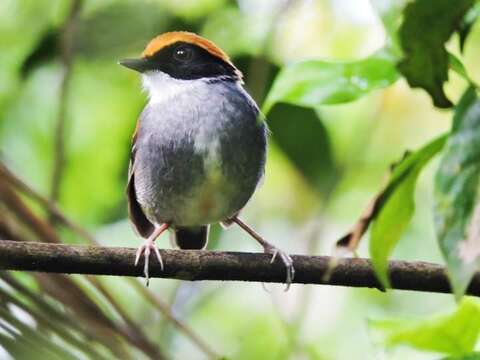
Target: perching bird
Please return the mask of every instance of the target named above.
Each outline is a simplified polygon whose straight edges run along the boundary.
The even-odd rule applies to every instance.
[[[263,246],[265,252],[281,258],[287,269],[287,284],[291,283],[294,273],[291,257],[267,242],[237,217],[253,194],[264,173],[266,154],[267,129],[256,104],[242,86],[242,75],[223,51],[209,40],[188,32],[169,32],[158,36],[149,43],[139,59],[122,60],[120,64],[141,73],[144,88],[149,96],[149,100],[138,121],[133,139],[127,189],[129,216],[136,230],[146,240],[137,250],[135,265],[143,254],[145,258],[144,271],[148,284],[148,268],[150,252],[154,252],[163,269],[162,257],[154,242],[167,228],[172,232],[174,243],[181,249],[202,249],[206,247],[210,224],[219,222],[226,225],[236,222]]]

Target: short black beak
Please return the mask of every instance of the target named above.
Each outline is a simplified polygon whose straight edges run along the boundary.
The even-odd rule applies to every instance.
[[[118,63],[121,65],[133,70],[137,71],[141,73],[146,71],[150,69],[151,65],[148,59],[142,58],[138,58],[140,59],[128,59],[120,60]]]

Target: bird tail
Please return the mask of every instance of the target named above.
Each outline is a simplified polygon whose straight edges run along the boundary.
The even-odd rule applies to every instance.
[[[174,229],[173,236],[173,240],[175,245],[182,249],[203,249],[207,246],[210,224],[205,226],[193,227],[178,227]]]

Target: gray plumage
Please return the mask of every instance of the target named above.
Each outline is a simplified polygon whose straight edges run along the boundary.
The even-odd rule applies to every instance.
[[[235,215],[243,208],[254,192],[259,181],[263,175],[266,155],[266,126],[259,117],[259,110],[254,102],[237,81],[217,79],[184,80],[181,92],[176,87],[181,80],[171,79],[171,84],[165,87],[159,100],[154,95],[141,115],[133,146],[128,191],[130,215],[139,233],[146,238],[153,230],[153,224],[169,223],[176,233],[184,230],[204,234],[205,242],[209,224],[224,221]],[[205,244],[199,243],[197,247],[190,245],[189,248],[202,248]]]

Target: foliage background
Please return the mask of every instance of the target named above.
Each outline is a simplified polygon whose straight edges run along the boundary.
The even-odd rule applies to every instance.
[[[116,66],[117,59],[138,55],[150,38],[168,30],[191,30],[206,36],[227,51],[246,76],[246,86],[261,105],[279,69],[293,62],[312,58],[336,63],[360,60],[387,46],[401,19],[404,1],[374,0],[233,1],[221,0],[181,1],[84,0],[81,7],[74,39],[74,57],[65,105],[65,159],[57,201],[64,212],[90,230],[102,245],[136,247],[139,243],[126,218],[125,186],[131,136],[136,119],[146,101],[137,75]],[[273,134],[269,149],[266,180],[244,212],[244,218],[272,242],[293,254],[330,254],[337,239],[343,236],[381,186],[391,163],[401,158],[406,149],[416,149],[451,128],[452,111],[435,108],[426,91],[410,88],[405,80],[375,64],[366,70],[368,79],[386,80],[376,87],[353,74],[354,96],[347,92],[349,84],[341,83],[338,74],[325,68],[326,79],[314,80],[345,90],[343,95],[311,109],[277,104],[268,115]],[[453,296],[406,292],[295,285],[286,294],[281,286],[267,285],[268,291],[255,283],[184,282],[153,279],[149,289],[171,306],[172,313],[185,322],[218,353],[230,359],[439,359],[443,354],[462,355],[474,348],[476,338],[463,347],[460,343],[468,326],[451,335],[452,347],[446,350],[431,345],[419,346],[410,340],[421,334],[452,327],[436,314],[453,314],[458,307]],[[0,4],[0,144],[2,161],[41,193],[50,195],[55,161],[55,131],[61,106],[63,66],[58,45],[72,3],[65,0],[3,0]],[[45,290],[45,283],[27,274],[11,274],[35,294],[32,302],[2,281],[2,304],[0,334],[1,358],[28,358],[27,346],[38,356],[52,356],[48,351],[65,351],[74,358],[89,358],[83,348],[67,342],[50,326],[42,328],[33,313],[42,298],[50,307],[69,314],[79,322],[89,322],[72,303]],[[103,278],[98,279],[155,344],[159,345],[172,359],[207,357],[121,278]],[[436,159],[421,174],[415,191],[416,211],[393,254],[393,258],[443,262],[433,231],[433,177],[438,163]],[[225,231],[216,228],[208,248],[222,250],[259,251],[257,245],[237,228]],[[480,26],[477,20],[466,41],[462,61],[472,81],[480,84]],[[73,279],[110,319],[121,327],[123,320],[111,303],[83,278],[75,275]],[[59,325],[108,358],[114,356],[100,340],[59,321]],[[456,104],[466,87],[466,80],[451,70],[444,92]],[[117,345],[125,357],[137,358],[147,356],[117,333]],[[478,316],[478,304],[471,302],[461,304],[459,317]],[[397,333],[417,321],[421,329],[396,341],[388,334]],[[61,240],[69,244],[86,242],[60,226]],[[446,43],[449,51],[460,56],[457,34]],[[9,293],[26,305],[23,309],[6,298]],[[368,243],[364,241],[357,253],[368,257]],[[38,214],[45,215],[34,203],[28,203]],[[159,240],[160,247],[170,247],[166,239]]]

